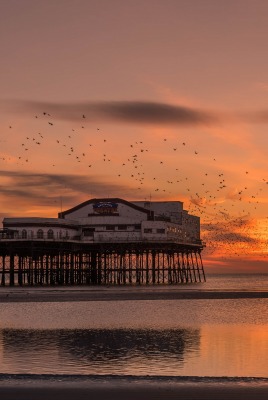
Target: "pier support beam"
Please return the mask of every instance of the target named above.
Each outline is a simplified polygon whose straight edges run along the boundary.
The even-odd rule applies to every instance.
[[[2,286],[27,285],[128,285],[182,284],[202,282],[206,280],[201,254],[202,248],[197,246],[188,246],[171,243],[130,243],[85,244],[69,243],[65,244],[54,242],[41,242],[27,241],[23,243],[15,241],[4,246],[2,241],[0,245],[0,282]]]

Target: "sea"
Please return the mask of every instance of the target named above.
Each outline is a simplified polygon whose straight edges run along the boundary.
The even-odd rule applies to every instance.
[[[236,298],[234,299],[203,299],[102,301],[52,302],[18,302],[2,303],[0,310],[0,375],[25,374],[78,376],[191,377],[207,378],[212,377],[268,379],[268,298]],[[268,291],[268,274],[207,275],[207,282],[183,286],[183,289],[222,291]],[[154,289],[149,286],[145,289],[149,291]]]

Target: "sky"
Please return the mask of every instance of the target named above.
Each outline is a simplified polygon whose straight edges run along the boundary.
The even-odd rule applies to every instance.
[[[58,213],[91,198],[118,197],[128,200],[183,201],[185,209],[201,218],[201,235],[206,245],[203,252],[204,266],[208,272],[268,272],[268,103],[268,54],[266,50],[268,33],[268,1],[262,0],[105,0],[0,0],[0,47],[1,51],[0,78],[0,217],[57,217]]]

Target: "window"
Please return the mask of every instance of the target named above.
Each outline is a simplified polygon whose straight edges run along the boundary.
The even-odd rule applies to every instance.
[[[152,229],[148,228],[144,228],[144,233],[152,233]]]
[[[95,228],[85,228],[84,230],[83,228],[83,233],[85,237],[90,237],[94,236],[94,234]]]
[[[160,234],[164,234],[165,233],[165,229],[164,229],[160,228],[162,229],[157,229],[157,233]]]
[[[47,233],[47,238],[49,239],[53,239],[54,237],[54,233],[52,229],[49,229]]]
[[[39,229],[37,232],[37,239],[43,239],[44,237],[44,233],[42,229]]]
[[[127,225],[118,225],[118,230],[127,230]]]
[[[22,231],[22,239],[27,239],[27,232],[24,228]]]
[[[107,225],[106,228],[106,230],[113,231],[115,230],[115,225]]]
[[[141,225],[139,224],[135,225],[134,226],[135,231],[136,230],[140,230],[141,229]]]

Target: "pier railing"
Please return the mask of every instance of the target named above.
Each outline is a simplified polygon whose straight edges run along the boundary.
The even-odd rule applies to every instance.
[[[144,238],[123,238],[125,239],[115,237],[113,238],[98,237],[98,239],[80,238],[72,238],[68,237],[56,238],[42,238],[34,237],[26,239],[21,236],[15,238],[9,237],[0,237],[0,247],[2,242],[30,242],[34,241],[39,242],[52,243],[50,242],[59,243],[63,243],[68,242],[94,244],[103,243],[101,244],[108,243],[138,243],[142,242],[147,243],[173,243],[177,244],[198,246],[205,247],[206,243],[201,240],[194,240],[190,241],[186,239],[175,239],[169,238],[163,239],[159,239],[159,237]]]

